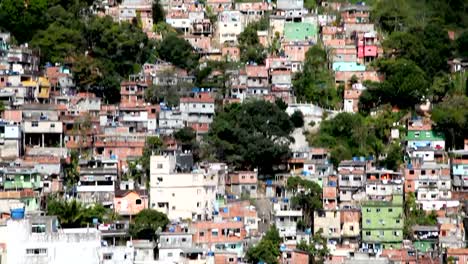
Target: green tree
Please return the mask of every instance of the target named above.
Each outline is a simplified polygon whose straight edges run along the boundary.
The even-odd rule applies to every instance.
[[[93,224],[93,219],[97,218],[101,222],[107,212],[106,208],[99,204],[88,207],[85,206],[81,203],[74,199],[70,201],[59,200],[56,198],[49,197],[47,200],[47,215],[52,215],[57,216],[61,226],[64,228],[72,228],[83,227]]]
[[[456,40],[456,44],[455,42],[456,47],[457,55],[463,57],[468,57],[468,31],[464,31]]]
[[[144,171],[148,181],[150,179],[148,179],[150,171],[150,159],[153,154],[157,154],[156,152],[160,151],[163,146],[163,142],[159,137],[155,136],[149,136],[146,138],[145,145],[143,151],[143,155],[141,156],[139,160],[139,164],[141,164],[143,171]]]
[[[280,255],[280,251],[279,246],[280,248],[281,239],[275,225],[272,225],[265,235],[258,244],[254,246],[249,248],[246,254],[246,257],[250,263],[255,263],[264,262],[269,264],[273,264],[278,263],[278,258]]]
[[[407,239],[412,239],[412,230],[411,230],[414,225],[437,225],[437,214],[433,211],[428,214],[423,210],[419,208],[416,202],[415,193],[408,193],[405,198],[404,207],[405,218],[404,225],[404,237]]]
[[[70,162],[64,166],[64,175],[65,173],[64,181],[66,186],[70,188],[77,184],[79,180],[78,161],[79,163],[79,153],[76,151],[72,150],[70,154]]]
[[[392,59],[388,60],[383,60],[379,62],[379,71],[385,75],[385,80],[381,83],[368,83],[371,87],[364,91],[360,99],[360,107],[362,107],[362,111],[366,112],[376,106],[389,103],[393,106],[397,106],[401,109],[412,109],[417,104],[421,102],[423,97],[429,98],[431,96],[430,85],[427,76],[423,70],[419,67],[413,61],[404,59]]]
[[[293,194],[291,201],[293,208],[300,208],[304,210],[304,221],[305,225],[313,230],[314,224],[314,211],[324,208],[321,199],[322,194],[322,190],[320,186],[316,183],[308,180],[303,179],[298,176],[293,177],[289,177],[285,188]]]
[[[307,52],[302,72],[297,74],[293,82],[293,88],[296,96],[299,101],[305,101],[314,103],[327,108],[335,108],[341,101],[334,83],[332,74],[328,67],[327,56],[326,52],[322,47],[315,45],[310,48]]]
[[[461,95],[454,95],[446,98],[440,103],[434,106],[431,117],[435,124],[435,129],[443,132],[446,138],[447,146],[454,148],[463,148],[463,141],[468,133],[468,97]]]
[[[291,122],[293,123],[294,127],[299,128],[304,126],[304,117],[302,112],[298,110],[296,110],[291,116]]]
[[[154,0],[152,4],[152,13],[153,23],[156,24],[165,21],[165,13],[163,8],[159,0]]]
[[[324,230],[320,229],[313,235],[312,240],[308,242],[302,239],[296,247],[297,249],[302,250],[308,253],[309,255],[309,263],[311,264],[315,264],[324,263],[326,258],[330,252],[327,246],[327,239],[322,236]]]
[[[144,209],[137,214],[134,219],[130,226],[129,232],[134,238],[151,240],[155,241],[157,237],[157,232],[163,231],[170,222],[169,221],[168,217],[164,214],[158,211],[151,209]]]
[[[239,46],[241,57],[241,62],[254,62],[258,64],[263,64],[267,54],[265,49],[260,43],[257,32],[258,30],[262,30],[260,25],[257,21],[257,23],[252,23],[248,24],[238,38]]]
[[[231,165],[239,169],[252,169],[257,168],[262,172],[271,171],[273,166],[281,163],[290,154],[289,145],[293,140],[290,134],[293,129],[293,125],[288,115],[275,104],[265,101],[257,101],[255,100],[246,102],[242,104],[232,104],[228,105],[216,115],[209,131],[207,141],[218,159],[227,162]]]
[[[169,34],[158,44],[157,51],[161,59],[172,63],[176,66],[185,69],[192,70],[196,68],[198,64],[198,57],[190,43],[174,34]]]

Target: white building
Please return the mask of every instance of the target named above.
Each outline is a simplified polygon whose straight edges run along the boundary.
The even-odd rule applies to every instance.
[[[150,207],[166,214],[170,220],[183,219],[194,219],[203,220],[210,217],[214,207],[214,202],[216,197],[218,181],[216,174],[206,175],[201,170],[181,167],[176,160],[176,156],[171,155],[159,156],[152,156],[150,162]]]
[[[58,222],[56,217],[49,217],[37,216],[19,220],[8,220],[6,228],[6,241],[7,263],[12,264],[28,264],[32,263],[39,264],[61,264],[65,263],[78,264],[84,263],[91,264],[100,264],[100,254],[101,240],[100,231],[94,228],[62,229],[58,229]]]
[[[273,204],[273,208],[274,222],[279,232],[280,236],[289,240],[297,235],[297,222],[302,219],[303,214],[302,210],[296,210],[291,208],[288,199],[284,198],[283,201]]]
[[[218,18],[218,23],[217,28],[219,36],[219,41],[221,45],[226,42],[233,43],[237,43],[237,38],[243,30],[242,22],[241,20],[242,16],[240,11],[224,11],[219,13]]]
[[[159,120],[158,125],[159,133],[163,135],[170,135],[176,131],[183,128],[185,126],[182,117],[181,111],[178,109],[173,109],[165,108],[161,107],[161,110],[159,114]]]

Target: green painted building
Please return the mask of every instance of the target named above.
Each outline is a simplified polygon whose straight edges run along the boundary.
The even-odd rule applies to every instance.
[[[436,250],[439,242],[439,230],[438,226],[426,226],[416,225],[412,227],[413,246],[420,252],[424,252],[424,253]]]
[[[286,23],[284,26],[284,37],[286,41],[316,41],[317,35],[317,27],[314,25],[310,23],[300,22],[302,23]]]
[[[42,188],[43,184],[41,175],[35,170],[31,168],[7,168],[7,169],[0,171],[0,192],[21,192],[18,197],[18,200],[24,203],[26,211],[35,211],[39,210],[40,206],[39,197],[36,192]]]
[[[367,201],[363,203],[361,208],[362,218],[362,247],[365,249],[372,250],[375,252],[379,252],[385,249],[396,249],[401,248],[403,237],[404,218],[403,207],[403,195],[394,195],[391,201]]]

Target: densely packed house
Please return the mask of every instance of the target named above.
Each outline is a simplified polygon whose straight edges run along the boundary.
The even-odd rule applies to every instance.
[[[78,92],[72,68],[66,65],[50,65],[39,61],[39,53],[25,45],[15,46],[8,33],[0,33],[0,100],[2,104],[0,127],[0,263],[63,263],[75,257],[87,263],[246,263],[246,253],[274,224],[282,241],[280,263],[310,264],[312,256],[296,247],[303,241],[311,242],[318,233],[324,240],[329,250],[325,263],[436,263],[450,259],[458,261],[453,263],[468,263],[465,228],[468,192],[468,138],[463,149],[447,149],[444,135],[435,130],[427,117],[412,117],[399,129],[392,130],[392,138],[401,138],[405,147],[403,167],[393,170],[376,166],[375,157],[354,157],[333,166],[329,149],[309,146],[300,132],[291,148],[292,155],[285,163],[284,173],[264,180],[256,169],[238,172],[224,163],[194,160],[193,153],[186,150],[170,136],[186,127],[192,128],[198,140],[207,134],[220,105],[254,99],[272,101],[280,99],[289,104],[286,110],[290,115],[297,110],[302,112],[307,123],[321,121],[326,110],[308,103],[297,103],[293,90],[294,75],[302,71],[308,50],[315,45],[324,46],[335,85],[343,87],[343,112],[355,113],[359,110],[359,99],[365,88],[364,81],[380,81],[384,78],[370,64],[382,55],[381,36],[370,19],[371,8],[363,3],[321,2],[326,12],[306,9],[302,0],[255,1],[210,0],[204,1],[160,0],[165,10],[165,22],[182,35],[202,59],[239,63],[238,67],[224,72],[213,71],[207,78],[214,80],[221,78],[227,88],[222,99],[214,88],[195,86],[196,79],[191,72],[159,59],[142,64],[140,73],[130,76],[120,84],[120,102],[111,105],[91,92]],[[54,216],[45,216],[46,203],[51,195],[77,200],[85,206],[99,204],[111,210],[116,217],[85,228],[67,228]],[[144,0],[102,1],[104,13],[119,22],[139,19],[143,30],[150,38],[161,39],[162,35],[153,31],[152,1]],[[239,36],[248,25],[266,18],[269,29],[256,31],[260,44],[267,48],[276,40],[280,51],[267,54],[263,63],[240,63]],[[132,239],[128,226],[145,208],[165,213],[170,221],[165,230],[157,230],[157,241]],[[307,193],[306,189],[291,190],[286,187],[291,176],[318,183],[321,209],[310,212],[296,205],[293,198],[296,192]],[[164,151],[149,153],[147,181],[127,177],[135,168],[135,161],[144,155],[148,139],[158,137],[164,142]],[[405,202],[413,198],[416,208],[437,218],[434,225],[405,225]],[[177,90],[179,101],[174,104],[149,100],[153,87]],[[303,228],[303,222],[313,217],[313,228]],[[77,176],[73,184],[64,180],[71,175]]]

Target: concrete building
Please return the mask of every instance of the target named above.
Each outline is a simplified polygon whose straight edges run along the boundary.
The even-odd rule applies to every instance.
[[[227,42],[230,43],[237,43],[237,38],[243,30],[242,20],[241,22],[242,15],[240,11],[224,11],[219,13],[218,18],[217,27],[219,42],[221,45]]]
[[[362,204],[361,212],[362,216],[362,248],[370,252],[380,252],[384,249],[396,249],[401,248],[403,239],[403,228],[404,224],[403,211],[403,202],[402,195],[394,195],[391,201],[368,201]]]
[[[114,204],[114,198],[117,180],[118,180],[118,160],[82,160],[79,162],[80,170],[80,176],[77,188],[78,199],[82,202],[87,203],[94,203],[98,202],[106,205],[110,205]]]
[[[0,121],[0,144],[0,157],[5,158],[14,159],[19,157],[22,153],[22,133],[20,125],[13,122]]]
[[[296,210],[292,208],[289,199],[283,198],[282,200],[278,201],[273,204],[273,216],[274,222],[279,232],[280,236],[286,239],[290,239],[297,235],[297,222],[302,219],[303,215],[303,210]]]
[[[215,112],[215,106],[214,99],[210,93],[200,92],[202,93],[197,93],[192,97],[184,97],[180,99],[180,104],[179,108],[181,113],[182,119],[187,127],[191,127],[198,133],[207,133],[210,125],[213,119]]]
[[[59,229],[59,225],[56,217],[48,217],[39,216],[18,220],[8,220],[6,229],[7,241],[6,245],[7,257],[7,263],[14,264],[45,263],[43,264],[66,263],[79,263],[100,264],[99,252],[101,245],[100,233],[97,229],[89,228],[67,229]]]
[[[240,258],[244,253],[244,241],[246,237],[246,232],[244,224],[242,221],[230,220],[217,221],[201,221],[193,223],[190,227],[190,230],[193,234],[193,242],[195,246],[208,251],[217,252],[228,252],[235,253]]]
[[[319,211],[314,211],[314,232],[316,233],[322,230],[322,236],[328,239],[329,242],[333,241],[335,244],[341,240],[341,222],[340,211],[334,210],[323,210]]]
[[[257,171],[236,171],[232,173],[229,173],[226,182],[229,192],[238,196],[246,195],[251,198],[257,198]]]
[[[193,248],[192,238],[193,234],[188,232],[161,232],[159,235],[159,241],[158,246],[159,252],[158,259],[159,261],[174,262],[181,262],[181,253],[188,249]]]
[[[171,220],[182,219],[193,219],[200,220],[210,218],[214,208],[214,202],[216,197],[218,182],[217,175],[206,176],[201,169],[192,169],[192,167],[182,167],[181,161],[173,155],[166,155],[164,156],[152,156],[150,163],[150,208],[157,210],[166,214]]]

